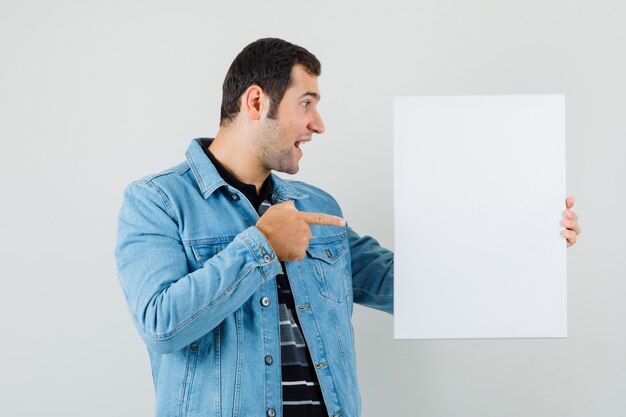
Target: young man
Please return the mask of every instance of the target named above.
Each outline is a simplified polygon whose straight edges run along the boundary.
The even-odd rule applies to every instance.
[[[119,276],[134,321],[149,350],[157,399],[157,416],[359,416],[360,411],[351,320],[353,301],[393,313],[393,254],[369,237],[360,237],[346,225],[337,202],[326,192],[305,183],[280,179],[270,171],[296,173],[304,144],[325,130],[316,106],[321,96],[316,82],[321,70],[319,61],[307,50],[279,39],[261,39],[247,46],[233,61],[224,81],[220,128],[215,138],[192,140],[183,164],[135,182],[128,187],[120,214],[116,254]],[[573,244],[579,231],[575,214],[570,211],[574,199],[568,199],[564,223],[568,244]]]

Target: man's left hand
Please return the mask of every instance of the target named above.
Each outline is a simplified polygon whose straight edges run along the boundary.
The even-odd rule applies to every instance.
[[[563,219],[561,223],[565,229],[560,233],[565,237],[567,241],[567,248],[573,245],[576,243],[577,237],[580,233],[580,228],[577,219],[577,214],[570,210],[573,206],[575,201],[575,196],[571,196],[566,198],[566,209],[563,215]]]

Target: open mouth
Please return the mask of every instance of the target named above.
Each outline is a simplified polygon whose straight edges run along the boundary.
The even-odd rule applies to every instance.
[[[295,147],[299,150],[301,150],[301,146],[305,144],[305,143],[309,141],[307,140],[300,140],[302,141],[298,141],[295,143]]]

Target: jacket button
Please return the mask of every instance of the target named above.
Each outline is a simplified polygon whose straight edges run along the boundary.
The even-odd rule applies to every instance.
[[[270,305],[270,301],[269,297],[266,296],[261,299],[261,305],[264,307],[268,307]]]
[[[267,254],[265,254],[263,258],[266,263],[269,263],[271,261],[271,257]]]
[[[276,415],[276,411],[273,409],[268,409],[267,414],[268,417],[275,417]]]
[[[265,361],[266,365],[272,365],[273,361],[273,360],[272,356],[268,355],[266,356],[265,357]]]
[[[239,196],[236,194],[232,194],[231,196],[234,201],[238,201],[239,200]]]

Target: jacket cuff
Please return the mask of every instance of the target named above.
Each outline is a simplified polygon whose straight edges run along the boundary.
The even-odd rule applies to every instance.
[[[248,248],[254,257],[259,266],[264,282],[274,278],[277,275],[283,273],[282,266],[276,255],[264,234],[257,228],[254,226],[248,228],[237,236]]]

